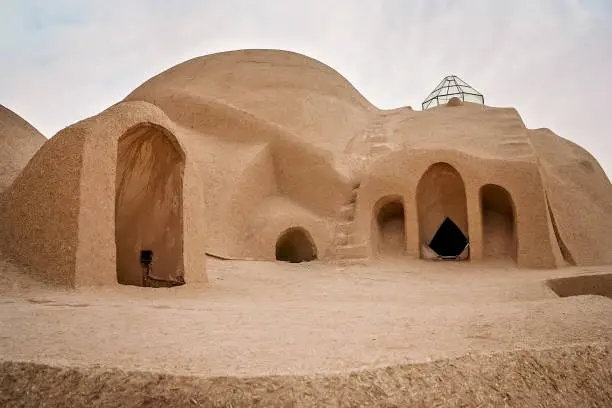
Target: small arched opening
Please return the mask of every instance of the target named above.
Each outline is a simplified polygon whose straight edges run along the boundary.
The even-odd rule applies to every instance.
[[[430,166],[421,178],[417,187],[417,206],[419,225],[419,236],[422,258],[436,259],[437,258],[462,260],[469,258],[467,203],[464,183],[460,175],[454,167],[447,163],[440,162]]]
[[[148,123],[142,123],[131,128],[119,138],[117,154],[115,210],[115,232],[117,279],[120,284],[143,286],[166,287],[184,284],[183,245],[183,178],[185,159],[184,153],[173,135],[165,128]]]
[[[508,191],[499,185],[488,184],[480,188],[480,199],[482,215],[483,241],[483,255],[485,259],[512,259],[516,261],[517,247],[517,242],[515,222],[515,210],[513,201]]]
[[[317,259],[317,250],[310,234],[304,229],[300,227],[293,227],[283,232],[278,239],[276,245],[276,260],[294,263],[307,262]]]
[[[399,256],[404,254],[406,249],[406,242],[405,221],[404,206],[401,197],[395,196],[382,198],[375,207],[375,216],[374,247],[379,255],[384,256]]]

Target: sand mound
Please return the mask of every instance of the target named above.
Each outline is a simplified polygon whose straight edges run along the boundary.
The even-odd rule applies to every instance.
[[[357,406],[380,407],[404,406],[417,407],[503,406],[510,407],[544,406],[565,407],[606,407],[612,405],[612,350],[609,344],[603,344],[534,351],[519,351],[489,355],[476,355],[424,364],[398,366],[338,375],[318,376],[232,377],[206,378],[173,376],[165,374],[121,371],[98,368],[84,369],[53,367],[30,363],[0,362],[0,402],[4,407],[25,406],[38,406],[105,407],[109,406],[140,407],[194,406],[199,407],[322,407],[353,407]]]
[[[0,105],[0,191],[6,189],[15,179],[24,168],[35,153],[48,140],[32,126],[22,118],[4,106]]]

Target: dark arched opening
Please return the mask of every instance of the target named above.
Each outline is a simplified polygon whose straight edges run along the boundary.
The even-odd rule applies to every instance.
[[[276,245],[276,260],[294,263],[305,262],[315,260],[317,257],[317,252],[316,247],[310,235],[305,229],[298,227],[287,229],[278,239]]]
[[[491,259],[498,259],[511,258],[516,260],[517,244],[515,221],[515,211],[513,202],[511,197],[507,190],[500,186],[492,184],[488,184],[480,188],[480,196],[482,216],[483,240],[483,257]]]
[[[438,258],[465,259],[469,257],[469,250],[467,234],[468,225],[467,210],[467,203],[464,184],[460,175],[454,167],[449,164],[440,162],[429,167],[420,180],[417,189],[417,205],[419,224],[419,237],[421,249],[421,258]]]
[[[385,197],[375,206],[376,212],[376,247],[379,254],[385,256],[393,256],[405,254],[406,243],[404,205],[399,197]]]
[[[117,267],[117,278],[119,283],[140,286],[172,286],[184,283],[183,248],[183,188],[184,154],[173,135],[163,128],[149,123],[144,123],[130,128],[118,141],[116,180],[115,225],[115,236]],[[143,264],[151,264],[148,269],[143,268]]]

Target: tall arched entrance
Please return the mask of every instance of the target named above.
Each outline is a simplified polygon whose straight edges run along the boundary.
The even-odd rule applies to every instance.
[[[406,249],[406,240],[405,223],[404,206],[401,197],[394,196],[390,197],[385,197],[378,202],[374,209],[375,222],[373,234],[373,247],[379,256],[387,257],[398,256],[404,254]]]
[[[283,232],[278,239],[276,245],[276,260],[294,263],[297,263],[311,261],[317,259],[317,249],[308,231],[300,227],[293,227]]]
[[[467,204],[464,184],[460,175],[453,166],[447,163],[440,162],[429,167],[420,180],[417,189],[417,205],[419,224],[419,235],[421,250],[421,258],[438,258],[464,259],[469,258]]]
[[[115,222],[115,236],[117,263],[117,278],[119,283],[140,286],[171,286],[184,283],[183,248],[183,188],[184,154],[173,135],[168,130],[156,125],[146,123],[131,127],[118,141],[116,181]],[[146,281],[141,262],[148,257],[152,262]]]
[[[484,258],[493,259],[512,259],[516,260],[517,242],[515,226],[515,211],[513,202],[511,197],[507,190],[500,186],[492,184],[484,185],[480,190],[480,199],[482,215],[483,241],[483,254]]]

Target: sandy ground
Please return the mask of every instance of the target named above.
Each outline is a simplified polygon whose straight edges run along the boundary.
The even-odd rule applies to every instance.
[[[610,272],[610,267],[572,268],[539,271],[518,269],[505,265],[413,261],[375,262],[368,264],[327,265],[316,262],[304,264],[222,261],[209,259],[209,285],[156,289],[123,286],[109,289],[61,291],[45,288],[24,278],[13,265],[3,262],[0,267],[5,278],[0,289],[0,360],[37,362],[51,365],[83,367],[95,365],[122,369],[202,376],[255,376],[277,374],[331,373],[444,359],[469,354],[483,354],[519,349],[538,349],[612,342],[612,299],[600,296],[558,297],[543,284],[547,278]]]

